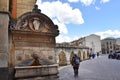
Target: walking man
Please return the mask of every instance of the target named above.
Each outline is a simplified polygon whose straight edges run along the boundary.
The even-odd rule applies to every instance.
[[[74,56],[72,58],[71,64],[72,64],[74,72],[74,75],[75,77],[78,76],[78,71],[80,63],[80,57],[78,57],[75,53]]]

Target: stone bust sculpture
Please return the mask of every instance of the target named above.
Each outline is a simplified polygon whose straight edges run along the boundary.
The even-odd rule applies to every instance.
[[[38,18],[34,18],[33,23],[34,30],[39,30],[40,24],[40,20],[39,22]]]

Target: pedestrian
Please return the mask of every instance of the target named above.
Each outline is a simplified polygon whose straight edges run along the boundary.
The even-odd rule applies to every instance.
[[[99,57],[99,52],[97,52],[97,57]]]
[[[78,57],[75,53],[74,56],[72,58],[71,64],[72,64],[74,72],[74,75],[75,77],[78,76],[78,71],[80,63],[80,57]]]
[[[89,57],[90,60],[92,56],[92,55],[90,52]]]
[[[94,59],[96,55],[94,54],[96,53],[92,53],[92,58]]]

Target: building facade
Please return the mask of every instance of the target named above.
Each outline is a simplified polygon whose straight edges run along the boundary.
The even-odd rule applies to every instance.
[[[116,51],[116,39],[112,38],[106,38],[102,40],[101,39],[102,51],[103,54],[108,54],[112,53]]]
[[[97,53],[99,52],[100,54],[101,50],[101,43],[100,36],[93,34],[90,35],[85,37],[83,37],[77,40],[72,42],[71,44],[74,45],[79,46],[90,47],[88,48],[92,50],[92,52]]]
[[[85,45],[91,49],[92,49],[94,53],[101,52],[101,43],[100,36],[93,34],[90,35],[85,38]]]
[[[117,38],[116,41],[116,51],[120,51],[120,38]]]

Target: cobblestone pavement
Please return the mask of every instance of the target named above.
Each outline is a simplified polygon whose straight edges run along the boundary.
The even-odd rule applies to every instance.
[[[59,78],[55,80],[120,80],[120,60],[112,59],[108,59],[107,55],[103,55],[105,56],[101,56],[95,59],[92,59],[81,62],[79,70],[79,76],[75,78],[73,72],[73,70],[71,65],[64,67],[60,68],[59,73]]]

